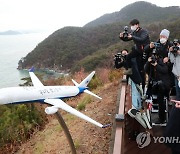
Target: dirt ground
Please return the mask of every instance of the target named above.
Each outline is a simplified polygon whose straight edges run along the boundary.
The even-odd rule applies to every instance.
[[[69,129],[71,134],[78,154],[108,154],[109,149],[109,145],[111,140],[112,127],[107,128],[103,129],[96,126],[70,114],[63,111],[60,111]],[[55,116],[51,116],[50,121],[45,127],[42,131],[39,131],[34,134],[29,141],[21,145],[19,151],[16,152],[16,154],[70,154],[71,152],[70,148],[67,141],[66,137]],[[91,103],[87,104],[85,110],[81,111],[82,112],[93,119],[103,124],[113,123],[115,114],[116,102],[119,84],[118,82],[114,83],[109,83],[103,86],[101,90],[97,90],[94,92],[103,98],[101,101],[93,97]],[[81,94],[84,95],[66,102],[74,107],[78,102],[83,97],[88,94]]]

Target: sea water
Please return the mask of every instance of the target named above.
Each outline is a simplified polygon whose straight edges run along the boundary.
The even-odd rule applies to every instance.
[[[48,37],[49,33],[33,33],[29,34],[9,35],[0,35],[0,88],[15,86],[19,86],[18,85],[23,83],[23,81],[21,79],[25,77],[28,77],[28,71],[24,70],[20,70],[22,71],[17,70],[18,65],[18,61],[23,57],[24,57],[30,52],[42,41],[47,37]]]

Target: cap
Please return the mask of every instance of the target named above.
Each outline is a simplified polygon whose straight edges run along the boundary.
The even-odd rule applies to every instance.
[[[163,29],[160,34],[160,35],[167,36],[165,37],[169,38],[170,31],[166,29]]]

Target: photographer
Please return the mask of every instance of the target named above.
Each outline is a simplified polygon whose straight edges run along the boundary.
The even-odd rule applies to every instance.
[[[180,81],[180,44],[178,40],[176,38],[173,42],[173,46],[169,48],[169,56],[170,60],[173,65],[173,67],[172,71],[175,77],[175,81],[176,93],[176,100],[180,101],[180,88],[178,84]]]
[[[116,69],[123,68],[121,67],[127,68],[127,57],[129,53],[127,49],[123,49],[123,50],[115,55],[114,60],[114,66]],[[134,83],[139,84],[143,83],[142,82],[141,74],[140,74],[137,63],[136,58],[132,58],[131,60],[132,66],[132,73],[131,75],[127,75],[127,79],[128,78],[130,77]]]
[[[141,28],[137,19],[133,19],[130,23],[131,27],[131,33],[128,33],[126,29],[128,28],[126,26],[125,31],[125,32],[120,33],[120,39],[124,41],[128,41],[133,40],[135,45],[134,46],[132,49],[131,53],[129,53],[126,59],[127,63],[127,72],[126,70],[125,74],[132,74],[132,66],[131,59],[135,57],[138,62],[138,68],[141,73],[143,70],[144,63],[143,61],[143,57],[144,47],[151,42],[149,40],[149,35],[147,31],[146,30]]]
[[[164,96],[168,96],[171,84],[170,81],[170,77],[167,63],[165,63],[163,62],[163,58],[157,54],[155,48],[152,53],[151,57],[148,58],[148,60],[145,65],[145,71],[148,75],[149,80],[148,83],[148,87],[146,95],[149,96],[150,96],[155,93],[156,93],[158,102],[159,104],[159,118],[157,122],[155,123],[159,123],[163,124],[165,121],[165,111]]]
[[[128,50],[127,49],[123,49],[121,52],[116,54],[114,58],[114,65],[115,63],[114,67],[118,69],[122,67],[126,68],[126,57],[128,54]]]
[[[168,62],[169,59],[168,58],[169,47],[171,46],[170,42],[168,40],[170,33],[167,29],[164,29],[160,32],[159,39],[157,42],[152,42],[148,45],[145,47],[145,51],[148,56],[151,52],[152,54],[153,49],[156,49],[156,53],[161,57],[163,58],[163,62],[165,63]]]
[[[174,76],[172,72],[172,64],[169,60],[168,55],[170,46],[172,46],[172,45],[168,40],[170,33],[167,29],[164,29],[160,32],[159,39],[157,42],[152,42],[148,45],[146,46],[144,50],[145,50],[147,57],[149,57],[153,51],[154,49],[155,51],[158,56],[159,57],[163,59],[163,63],[166,63],[168,67],[168,70],[170,78],[170,87],[173,87],[174,83],[173,80],[174,82]],[[168,98],[169,100],[169,97]]]
[[[178,40],[174,40],[173,45],[169,50],[170,51],[169,54],[170,61],[173,63],[173,69],[172,71],[175,77],[176,95],[176,100],[172,100],[172,102],[176,103],[175,106],[176,107],[173,107],[170,113],[169,121],[168,122],[165,132],[165,137],[173,137],[180,138],[180,44]],[[172,143],[170,144],[167,145],[171,148],[172,151],[172,154],[179,154],[180,152],[180,144],[178,143]]]

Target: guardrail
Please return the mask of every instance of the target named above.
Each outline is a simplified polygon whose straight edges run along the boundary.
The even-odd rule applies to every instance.
[[[117,113],[115,118],[116,120],[115,137],[113,150],[113,154],[123,154],[123,138],[124,140],[123,134],[125,122],[124,123],[125,111],[126,93],[127,84],[126,80],[126,76],[124,75],[122,80],[120,97],[119,97],[118,101],[119,101],[118,113]]]

